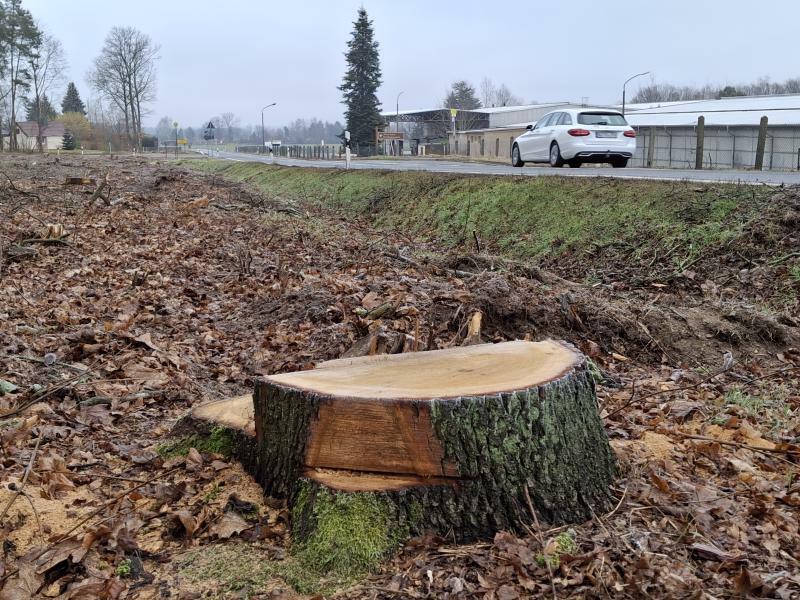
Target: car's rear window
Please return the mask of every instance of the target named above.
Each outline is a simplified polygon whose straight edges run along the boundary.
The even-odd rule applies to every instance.
[[[603,125],[622,126],[627,125],[625,118],[621,115],[617,113],[589,112],[583,112],[578,114],[578,123],[586,125]]]

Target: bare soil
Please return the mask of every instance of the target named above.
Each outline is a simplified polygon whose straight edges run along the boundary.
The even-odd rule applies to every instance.
[[[680,597],[798,597],[800,590],[800,484],[798,480],[800,411],[797,313],[771,310],[759,294],[774,296],[769,277],[743,273],[741,263],[769,252],[763,237],[794,231],[797,191],[785,189],[749,245],[697,262],[696,280],[673,281],[627,266],[624,249],[566,259],[562,266],[523,264],[485,255],[459,256],[320,207],[264,198],[249,188],[165,162],[141,158],[4,156],[0,161],[0,387],[0,515],[0,598],[98,598],[300,597],[314,585],[267,571],[255,578],[244,556],[269,565],[291,561],[286,510],[268,503],[242,469],[211,450],[174,456],[164,452],[172,424],[194,403],[247,393],[258,376],[309,368],[359,347],[398,352],[460,346],[474,311],[484,313],[480,341],[558,338],[577,344],[598,366],[600,407],[620,465],[614,511],[568,529],[530,520],[527,536],[503,532],[494,539],[466,546],[432,538],[412,540],[378,572],[337,592],[347,598]],[[111,184],[107,198],[93,198],[94,186],[64,185],[66,177],[106,177]],[[603,275],[600,285],[570,280],[587,262]],[[198,551],[229,566],[233,577],[196,559]]]

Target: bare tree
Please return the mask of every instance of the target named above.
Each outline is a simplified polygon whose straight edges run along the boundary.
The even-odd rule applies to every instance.
[[[234,113],[231,112],[221,113],[220,117],[222,124],[227,130],[227,141],[232,141],[233,137],[233,129],[238,125],[239,121],[238,117],[236,117]]]
[[[130,143],[137,147],[141,147],[143,106],[155,99],[156,73],[155,63],[158,58],[159,46],[153,42],[149,36],[131,27],[113,27],[106,39],[100,54],[95,60],[93,68],[87,76],[88,81],[93,88],[119,108],[124,115],[126,135]]]
[[[484,77],[480,84],[480,99],[483,106],[488,107],[493,107],[496,93],[496,87],[493,81],[489,77]]]
[[[497,86],[489,77],[484,77],[480,84],[481,102],[484,107],[497,107],[518,105],[523,104],[523,100],[513,94],[509,88],[504,84]]]
[[[33,102],[36,106],[37,126],[37,147],[40,152],[44,152],[43,131],[47,123],[47,115],[43,107],[43,101],[49,91],[63,80],[63,76],[66,66],[63,49],[60,41],[48,34],[43,34],[27,57],[27,70],[30,80],[30,86],[33,93]]]

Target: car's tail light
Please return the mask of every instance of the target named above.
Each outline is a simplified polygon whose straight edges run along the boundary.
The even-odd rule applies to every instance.
[[[633,130],[625,130],[623,134],[625,137],[634,138],[636,137],[636,132]]]
[[[572,136],[578,137],[583,136],[587,136],[591,135],[589,130],[576,128],[577,129],[572,129],[568,130],[568,134]]]

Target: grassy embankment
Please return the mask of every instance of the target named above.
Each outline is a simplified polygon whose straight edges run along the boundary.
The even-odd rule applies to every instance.
[[[379,227],[399,229],[417,237],[436,239],[449,247],[472,243],[474,229],[489,249],[513,258],[553,259],[568,249],[579,250],[624,241],[646,249],[645,239],[671,248],[676,268],[708,246],[723,244],[734,238],[760,213],[764,199],[774,192],[767,187],[632,180],[540,177],[531,178],[483,177],[411,172],[341,171],[270,166],[256,163],[192,160],[190,166],[251,185],[268,196],[317,203],[355,217],[368,217]]]

